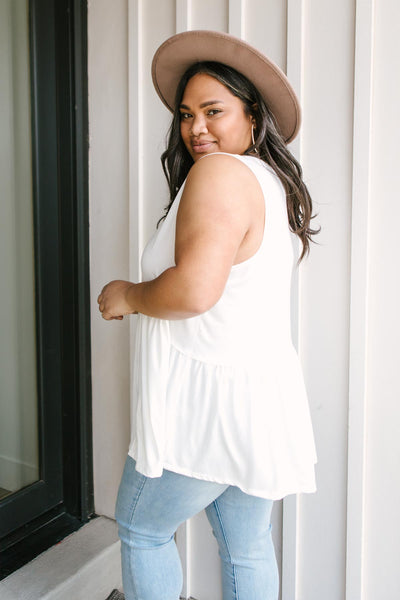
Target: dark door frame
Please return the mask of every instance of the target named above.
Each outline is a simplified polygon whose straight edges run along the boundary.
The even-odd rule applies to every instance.
[[[32,136],[37,336],[39,441],[40,477],[38,481],[3,499],[0,503],[0,520],[1,538],[0,577],[4,577],[94,517],[92,455],[89,259],[88,176],[87,15],[87,2],[82,0],[29,0],[31,75]]]

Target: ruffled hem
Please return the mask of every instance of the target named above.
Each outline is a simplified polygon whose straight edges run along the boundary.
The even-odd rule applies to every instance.
[[[163,468],[188,476],[236,486],[246,493],[270,499],[278,499],[293,493],[311,493],[316,490],[314,468],[316,456],[308,405],[297,354],[293,351],[288,368],[289,353],[285,366],[291,373],[290,379],[272,363],[264,374],[246,369],[210,364],[186,355],[172,345],[163,323],[155,323],[144,318],[141,332],[151,333],[158,338],[158,362],[168,354],[169,359],[158,363],[157,376],[147,380],[139,378],[141,385],[137,392],[138,404],[132,420],[132,441],[128,452],[136,461],[138,471],[149,477],[161,477]],[[154,344],[148,344],[146,348],[154,348]],[[147,381],[145,389],[141,386]]]
[[[200,473],[178,465],[165,462],[161,468],[181,475],[224,485],[228,485],[237,487],[246,494],[272,500],[279,500],[289,495],[304,493],[315,493],[317,489],[314,475],[309,482],[296,485],[289,485],[272,490],[249,487],[245,486],[234,478],[229,478],[214,476],[211,474]],[[136,464],[137,471],[149,478],[160,477],[162,474],[162,470],[159,474],[155,475],[150,474],[145,468],[141,467]],[[136,453],[130,449],[128,453],[137,463]]]

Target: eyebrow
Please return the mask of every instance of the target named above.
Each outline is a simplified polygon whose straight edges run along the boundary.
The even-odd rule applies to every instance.
[[[220,103],[223,104],[223,101],[219,100],[209,100],[211,101],[207,101],[201,104],[200,103],[200,108],[203,108],[212,105]],[[190,107],[184,104],[182,104],[178,107],[180,108],[190,110]]]

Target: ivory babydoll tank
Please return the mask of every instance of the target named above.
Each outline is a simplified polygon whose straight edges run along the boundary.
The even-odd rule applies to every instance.
[[[265,201],[265,227],[261,246],[251,258],[232,267],[222,296],[211,309],[195,317],[179,320],[165,320],[139,314],[135,342],[132,406],[132,437],[128,454],[136,460],[136,469],[148,477],[159,477],[164,468],[188,476],[237,486],[246,493],[270,499],[278,499],[292,493],[315,491],[314,465],[316,454],[307,398],[298,357],[291,340],[290,319],[290,287],[294,257],[283,186],[271,168],[257,157],[232,155],[250,168],[261,186]],[[146,247],[142,259],[143,281],[152,280],[174,264],[176,218],[184,183],[166,217]]]

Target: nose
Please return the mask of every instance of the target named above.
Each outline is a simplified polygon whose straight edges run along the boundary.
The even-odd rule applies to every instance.
[[[204,133],[208,133],[206,122],[204,115],[200,114],[198,115],[193,117],[190,132],[194,137],[198,137],[199,135]]]

